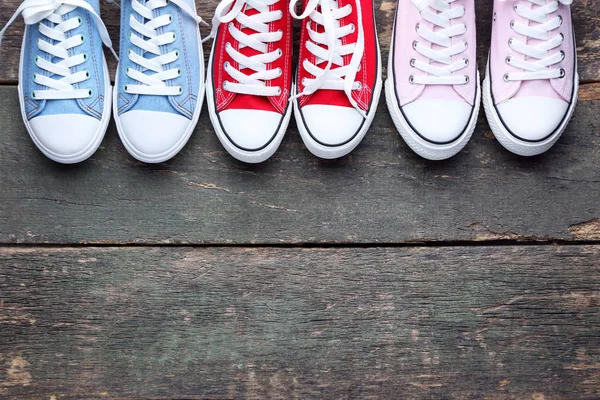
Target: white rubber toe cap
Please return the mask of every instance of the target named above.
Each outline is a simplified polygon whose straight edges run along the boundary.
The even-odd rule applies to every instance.
[[[553,133],[558,127],[568,111],[569,104],[563,100],[547,97],[542,97],[532,96],[528,97],[514,98],[497,105],[498,112],[502,120],[508,129],[517,137],[529,141],[539,141],[544,139]]]
[[[148,162],[161,162],[172,157],[177,153],[182,141],[186,141],[190,134],[190,127],[191,121],[182,115],[166,112],[139,110],[134,110],[123,113],[119,116],[120,124],[125,141],[129,151],[135,157],[141,161]]]
[[[43,152],[56,161],[63,162],[75,162],[82,161],[79,156],[95,150],[94,145],[99,139],[101,121],[88,115],[74,114],[61,114],[59,115],[45,115],[32,118],[29,122],[33,137],[35,135],[36,142]]]
[[[301,112],[304,119],[305,126],[313,138],[322,144],[330,146],[335,146],[344,144],[353,138],[361,128],[364,120],[363,116],[353,108],[341,106],[321,105],[307,105],[301,108]]]
[[[276,112],[261,110],[236,109],[220,111],[219,116],[224,132],[233,144],[243,150],[250,151],[259,150],[265,147],[272,139],[279,130],[282,119],[282,115]]]
[[[406,118],[418,135],[431,142],[442,144],[451,142],[457,139],[465,130],[468,124],[472,114],[473,106],[463,101],[438,99],[431,99],[427,100],[418,100],[407,105],[402,108]]]

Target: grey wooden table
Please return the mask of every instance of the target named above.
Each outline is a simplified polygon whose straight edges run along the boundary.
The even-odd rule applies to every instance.
[[[322,161],[308,154],[293,123],[275,157],[260,166],[238,164],[219,145],[205,111],[188,146],[172,161],[157,165],[143,165],[127,155],[112,124],[100,149],[88,162],[74,166],[60,166],[44,158],[33,146],[23,126],[19,112],[16,83],[22,24],[15,24],[3,42],[0,65],[0,399],[302,399],[311,398],[600,399],[600,2],[578,0],[573,6],[582,81],[579,106],[565,135],[549,153],[532,159],[519,158],[500,148],[482,115],[472,142],[454,159],[434,164],[412,154],[396,132],[382,100],[370,134],[353,154],[337,161]],[[491,0],[478,2],[479,63],[483,67],[490,36]],[[395,8],[394,1],[376,2],[379,30],[385,62]],[[113,38],[118,38],[118,10],[109,6],[102,9]],[[19,2],[8,0],[0,4],[0,23],[7,20]],[[209,19],[216,4],[214,0],[200,4],[199,14]]]

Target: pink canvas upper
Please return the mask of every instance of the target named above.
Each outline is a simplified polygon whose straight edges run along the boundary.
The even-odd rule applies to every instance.
[[[550,38],[560,35],[564,36],[563,44],[559,47],[550,51],[549,56],[564,50],[565,56],[561,62],[550,68],[566,70],[564,78],[526,81],[504,81],[505,73],[521,72],[521,70],[507,64],[506,60],[508,56],[525,61],[525,56],[510,48],[508,41],[512,38],[525,42],[526,37],[515,32],[511,27],[511,21],[515,20],[527,25],[536,24],[518,15],[514,8],[517,4],[521,7],[539,7],[526,0],[495,0],[492,33],[492,38],[489,62],[493,97],[496,105],[512,98],[534,96],[550,97],[570,102],[573,95],[573,84],[576,65],[576,56],[570,6],[560,2],[558,10],[554,13],[548,15],[549,20],[558,17],[562,17],[562,25],[550,33]],[[533,45],[538,41],[534,39],[529,39],[526,44]],[[548,4],[557,0],[547,0]]]
[[[452,38],[452,44],[467,42],[468,47],[465,51],[452,57],[453,61],[467,58],[470,64],[466,67],[452,74],[462,76],[467,74],[470,83],[458,85],[425,85],[410,83],[409,79],[411,75],[428,75],[424,72],[412,67],[410,63],[413,58],[425,62],[429,62],[428,58],[423,56],[413,48],[413,42],[418,41],[420,45],[425,45],[437,50],[441,47],[428,42],[416,31],[416,25],[420,24],[428,29],[436,31],[440,29],[422,18],[420,13],[411,0],[398,0],[392,48],[393,60],[393,71],[388,71],[388,76],[393,73],[400,105],[404,106],[416,100],[435,99],[461,100],[473,105],[475,97],[477,78],[475,13],[474,0],[457,0],[451,3],[451,7],[465,7],[465,13],[463,17],[452,19],[453,24],[465,24],[467,28],[465,33]]]

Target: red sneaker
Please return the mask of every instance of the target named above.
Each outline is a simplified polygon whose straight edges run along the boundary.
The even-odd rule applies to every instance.
[[[292,106],[288,103],[292,85],[292,23],[286,0],[223,0],[217,8],[213,20],[213,45],[207,73],[206,96],[211,121],[219,139],[227,151],[239,160],[250,163],[257,163],[267,160],[278,148],[284,135],[290,119]]]
[[[381,75],[381,59],[374,16],[372,0],[304,0],[304,12],[299,16],[295,11],[297,0],[291,0],[290,12],[294,18],[304,20],[301,30],[299,62],[294,100],[294,112],[300,133],[305,144],[312,153],[322,158],[332,159],[346,155],[358,145],[366,133],[375,114],[382,86]]]

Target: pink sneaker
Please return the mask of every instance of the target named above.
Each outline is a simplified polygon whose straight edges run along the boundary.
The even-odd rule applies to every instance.
[[[387,105],[397,128],[407,144],[419,155],[430,160],[446,159],[456,154],[466,145],[474,130],[479,110],[481,92],[476,64],[476,37],[474,0],[398,0],[395,24],[388,64],[388,77],[385,84]]]
[[[538,155],[548,150],[559,138],[567,126],[576,105],[578,85],[576,51],[570,9],[571,0],[523,0],[519,1],[495,0],[491,47],[486,78],[484,82],[484,106],[490,126],[495,136],[504,147],[513,153],[524,156]]]

